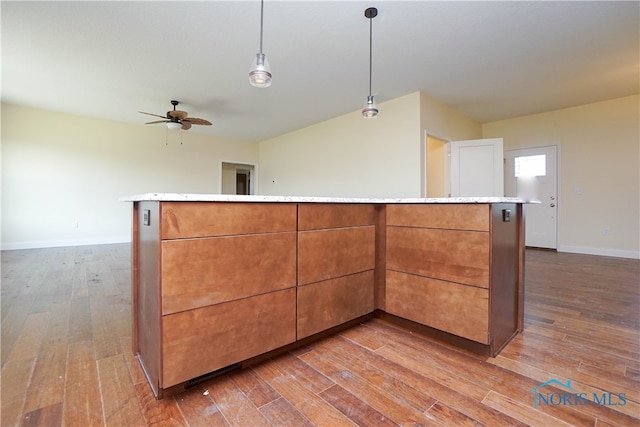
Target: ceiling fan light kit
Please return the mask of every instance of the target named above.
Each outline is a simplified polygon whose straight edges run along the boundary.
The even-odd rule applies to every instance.
[[[262,51],[263,39],[263,19],[264,1],[261,0],[260,27],[260,49],[252,63],[250,72],[249,73],[249,82],[253,87],[262,88],[266,88],[271,85],[272,75],[269,63],[265,55]]]
[[[168,111],[165,116],[139,111],[140,113],[161,118],[163,119],[145,123],[146,124],[150,124],[165,123],[167,130],[188,130],[194,125],[212,125],[212,123],[207,120],[199,118],[189,117],[187,111],[176,110],[176,106],[179,105],[179,101],[171,100],[171,104],[173,105],[173,110]]]
[[[372,94],[372,57],[372,22],[373,18],[377,16],[378,12],[377,8],[373,7],[369,7],[364,11],[364,15],[369,21],[370,26],[369,39],[369,43],[370,47],[369,52],[369,93],[363,109],[362,110],[362,114],[364,118],[373,118],[377,117],[379,111],[375,102],[374,98]]]

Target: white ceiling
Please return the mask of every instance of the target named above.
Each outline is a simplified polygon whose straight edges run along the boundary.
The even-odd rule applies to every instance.
[[[361,109],[368,91],[369,22],[362,14],[367,7],[376,6],[380,13],[373,21],[373,92],[378,103],[420,90],[481,122],[487,122],[625,96],[640,92],[640,2],[568,2],[516,1],[496,2],[372,1],[264,1],[264,49],[274,74],[272,87],[259,90],[248,85],[248,71],[259,46],[260,1],[247,1],[172,1],[1,2],[2,36],[2,102],[140,124],[153,119],[136,111],[164,114],[171,108],[170,99],[178,99],[189,115],[214,121],[213,127],[194,127],[191,131],[241,139],[261,140]]]

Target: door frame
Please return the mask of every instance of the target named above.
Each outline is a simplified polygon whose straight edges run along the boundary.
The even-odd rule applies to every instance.
[[[564,199],[562,193],[561,179],[562,175],[561,170],[561,144],[557,143],[551,143],[538,145],[528,146],[509,147],[508,149],[504,149],[505,155],[504,160],[506,164],[506,152],[511,151],[539,149],[550,147],[555,147],[556,151],[556,192],[557,198],[556,202],[558,208],[556,212],[556,252],[560,247],[560,235],[562,228],[562,219],[561,210],[563,203],[562,203]],[[506,186],[506,177],[505,179],[505,188]],[[525,222],[526,220],[526,214],[525,216]],[[526,213],[526,206],[525,211]]]

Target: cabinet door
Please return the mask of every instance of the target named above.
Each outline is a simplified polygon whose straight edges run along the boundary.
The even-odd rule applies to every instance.
[[[375,226],[369,226],[331,229],[299,232],[298,237],[298,285],[306,284],[373,269],[375,265]]]
[[[392,271],[388,271],[386,279],[386,306],[387,312],[428,326],[485,344],[489,344],[488,330],[489,308],[488,290],[479,288]]]
[[[297,209],[296,204],[276,203],[261,203],[187,202],[161,202],[161,213],[162,239],[170,239],[202,237],[262,233],[296,231]]]
[[[297,330],[298,340],[373,312],[374,288],[374,279],[373,270],[314,283],[298,287],[298,313]]]
[[[245,360],[291,343],[295,341],[296,317],[296,294],[295,287],[254,297],[177,313],[163,317],[163,389],[213,371]]]
[[[298,230],[310,230],[375,225],[375,209],[374,205],[368,204],[323,204],[308,203],[304,204],[300,204],[298,209]]]
[[[490,223],[490,209],[488,204],[390,204],[386,206],[387,215],[386,222],[387,225],[445,229],[470,230],[477,231],[489,231]]]
[[[488,232],[465,231],[459,230],[446,230],[426,228],[398,227],[389,226],[387,230],[387,269],[487,288],[489,287],[490,241]]]
[[[163,315],[220,303],[296,286],[296,232],[290,232],[192,239],[162,241],[162,301]]]

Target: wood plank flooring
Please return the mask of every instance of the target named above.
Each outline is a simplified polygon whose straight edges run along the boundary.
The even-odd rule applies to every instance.
[[[176,396],[157,401],[153,396],[131,351],[131,304],[130,245],[122,244],[11,251],[2,251],[1,326],[1,426],[142,426],[146,425],[181,426],[391,426],[395,425],[496,426],[640,426],[640,261],[533,250],[526,250],[525,330],[495,358],[479,357],[376,319],[250,368],[208,381]],[[533,400],[544,391],[551,396],[551,404]],[[568,390],[557,384],[570,382],[569,401],[558,401]],[[543,387],[551,379],[558,383]]]

